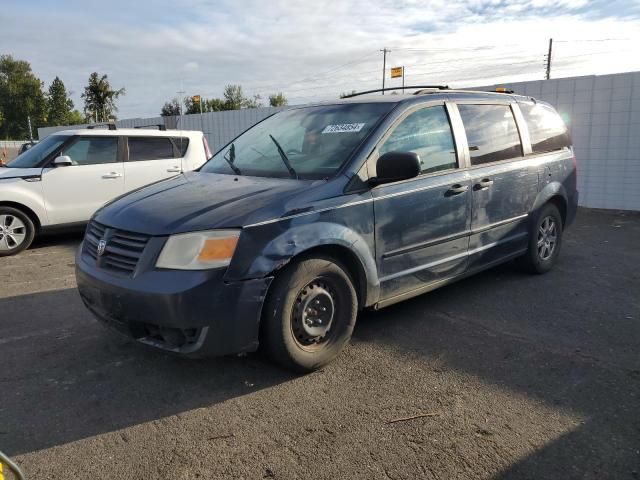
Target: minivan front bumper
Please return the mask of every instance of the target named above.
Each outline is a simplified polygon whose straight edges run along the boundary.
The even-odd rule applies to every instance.
[[[144,344],[176,353],[191,356],[215,356],[254,351],[258,348],[259,325],[263,302],[272,277],[233,282],[224,282],[225,269],[201,271],[161,270],[156,269],[138,274],[135,278],[113,274],[98,268],[92,260],[83,255],[81,245],[76,257],[76,274],[79,293],[85,305],[101,323]]]

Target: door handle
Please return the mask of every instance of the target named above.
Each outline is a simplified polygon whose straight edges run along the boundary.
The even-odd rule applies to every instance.
[[[488,178],[484,178],[479,182],[474,185],[474,190],[485,190],[492,186],[494,182],[490,179]]]
[[[181,172],[181,168],[177,166],[173,166],[175,167],[169,168],[168,167],[167,172],[172,173],[179,173]]]
[[[101,177],[104,179],[112,179],[121,178],[122,176],[123,175],[117,172],[110,172],[107,174],[105,174]]]
[[[451,196],[456,195],[467,192],[469,188],[467,185],[456,184],[452,186],[446,191],[446,196]]]

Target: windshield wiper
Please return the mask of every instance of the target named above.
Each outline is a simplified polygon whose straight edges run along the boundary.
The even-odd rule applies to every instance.
[[[298,179],[298,175],[292,166],[286,154],[276,139],[269,133],[269,136],[276,146],[279,154],[289,173],[292,178]]]
[[[235,146],[232,142],[229,151],[230,158],[227,158],[226,153],[223,157],[235,174],[240,175],[242,175],[241,170],[234,164],[235,158]]]

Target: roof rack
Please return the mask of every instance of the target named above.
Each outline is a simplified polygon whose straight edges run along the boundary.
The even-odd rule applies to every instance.
[[[513,94],[514,92],[514,90],[506,88],[507,87],[496,87],[494,91],[497,93]]]
[[[450,88],[445,85],[419,85],[417,86],[391,87],[387,88],[375,89],[366,91],[358,92],[343,96],[342,98],[351,98],[357,96],[373,93],[409,89],[417,89],[446,90]],[[415,92],[415,94],[420,94],[423,90],[419,90],[421,91]]]
[[[132,128],[137,129],[143,129],[153,127],[157,127],[159,131],[164,131],[166,130],[166,126],[163,124],[149,124],[151,125],[147,125],[135,126]]]
[[[85,128],[90,129],[92,129],[106,127],[110,130],[117,130],[117,127],[115,123],[111,122],[106,122],[102,123],[98,123],[89,125]]]
[[[413,95],[420,95],[424,94],[433,93],[434,89],[435,91],[444,90],[448,90],[451,88],[447,85],[435,85],[433,86],[421,87],[421,89],[413,93]]]

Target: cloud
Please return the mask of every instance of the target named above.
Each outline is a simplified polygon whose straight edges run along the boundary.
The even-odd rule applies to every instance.
[[[2,30],[2,52],[30,61],[35,72],[48,84],[58,74],[75,94],[76,106],[81,107],[79,96],[91,71],[106,73],[114,86],[127,88],[127,94],[119,102],[120,118],[157,115],[162,104],[183,89],[189,95],[220,96],[226,83],[241,83],[248,93],[267,95],[281,90],[293,103],[335,98],[342,92],[379,87],[381,80],[381,48],[389,47],[388,66],[406,65],[407,83],[445,83],[462,86],[541,77],[548,40],[611,39],[603,42],[556,42],[553,75],[585,74],[640,69],[640,56],[630,54],[640,42],[640,8],[636,1],[534,0],[436,0],[428,2],[413,0],[335,0],[313,2],[240,0],[158,0],[152,3],[114,0],[104,8],[74,0],[60,0],[52,6],[49,2],[5,0],[0,15]]]

